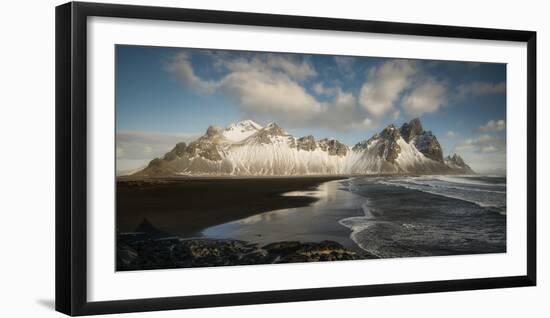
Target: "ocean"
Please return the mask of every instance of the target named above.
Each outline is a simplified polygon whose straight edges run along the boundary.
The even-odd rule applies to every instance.
[[[239,220],[210,227],[201,232],[202,237],[237,239],[262,244],[280,241],[316,242],[323,240],[334,240],[349,248],[361,249],[380,258],[493,253],[506,253],[506,178],[498,176],[476,176],[406,176],[360,177],[325,182],[314,191],[296,191],[283,194],[287,196],[311,196],[319,199],[309,206],[264,212]]]

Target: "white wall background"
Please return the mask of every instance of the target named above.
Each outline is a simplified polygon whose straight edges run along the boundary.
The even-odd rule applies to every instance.
[[[0,18],[2,46],[0,50],[0,179],[0,317],[59,317],[64,316],[53,311],[54,297],[54,7],[64,1],[13,1],[3,5]],[[538,34],[538,162],[538,253],[539,278],[538,287],[416,295],[280,304],[120,315],[114,317],[256,317],[299,316],[333,317],[344,315],[406,317],[543,317],[549,315],[550,278],[546,269],[550,252],[546,246],[550,243],[550,234],[545,228],[550,220],[545,213],[550,207],[548,196],[549,186],[543,181],[550,177],[549,167],[543,165],[543,158],[550,157],[549,142],[542,137],[550,135],[550,125],[544,125],[550,118],[550,112],[546,106],[550,101],[550,93],[545,88],[550,81],[550,72],[548,68],[550,53],[550,24],[545,1],[433,1],[425,0],[373,1],[369,2],[348,0],[299,2],[295,0],[260,1],[246,0],[198,0],[180,1],[174,0],[120,1],[110,0],[119,3],[145,4],[196,8],[334,17],[486,27],[536,30]]]

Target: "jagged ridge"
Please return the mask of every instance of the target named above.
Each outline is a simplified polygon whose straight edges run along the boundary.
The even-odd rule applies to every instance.
[[[317,140],[312,135],[296,138],[275,123],[271,123],[264,127],[250,120],[232,124],[225,128],[210,126],[204,135],[189,144],[179,143],[162,158],[153,159],[146,168],[136,173],[137,176],[211,175],[295,175],[360,174],[392,174],[411,173],[422,174],[445,173],[473,173],[470,167],[457,155],[443,159],[442,149],[435,135],[430,131],[424,131],[420,119],[416,118],[398,128],[392,124],[370,138],[358,143],[351,148],[335,139],[326,139]]]

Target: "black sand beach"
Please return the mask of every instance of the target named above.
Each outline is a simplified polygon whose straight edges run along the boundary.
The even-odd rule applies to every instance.
[[[117,183],[117,271],[155,269],[222,266],[366,259],[374,257],[360,249],[349,239],[349,230],[338,224],[336,219],[329,222],[322,220],[323,228],[313,225],[317,231],[322,229],[323,235],[296,237],[279,230],[280,239],[263,242],[255,236],[251,239],[227,236],[204,235],[205,229],[278,210],[282,211],[311,206],[318,198],[304,193],[315,192],[321,184],[343,177],[306,177],[280,178],[198,178],[138,179],[120,178]],[[305,231],[309,223],[314,224],[313,215],[304,215],[307,220],[296,220],[298,224],[287,224],[292,233],[298,227]]]
[[[140,223],[145,219],[158,229],[183,238],[196,236],[200,231],[208,227],[244,218],[267,211],[306,206],[318,200],[309,196],[280,196],[285,192],[315,190],[320,183],[343,178],[335,176],[327,177],[233,178],[187,178],[141,179],[121,178],[117,179],[116,215],[117,232],[133,232]]]

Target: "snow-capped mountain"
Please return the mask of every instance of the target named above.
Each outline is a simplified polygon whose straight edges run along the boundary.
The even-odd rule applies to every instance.
[[[359,142],[351,148],[335,139],[323,139],[317,140],[311,135],[298,138],[291,135],[275,123],[270,123],[264,127],[250,120],[232,124],[225,128],[210,126],[204,135],[189,144],[179,143],[162,158],[153,159],[146,168],[134,174],[140,176],[212,175],[258,176],[319,175],[344,174],[348,175],[367,174],[387,174],[416,173],[420,174],[441,173],[473,173],[458,155],[443,159],[441,146],[431,131],[424,131],[419,119],[414,119],[399,128],[391,124],[370,139]]]
[[[354,174],[366,174],[387,173],[391,174],[406,173],[441,173],[450,172],[448,167],[441,160],[433,159],[427,156],[415,146],[415,142],[424,136],[424,132],[421,131],[411,137],[410,142],[407,142],[402,136],[398,128],[391,124],[384,129],[381,133],[375,135],[369,139],[356,144],[352,149],[352,153],[349,159],[349,173]],[[431,149],[422,149],[430,153]]]

